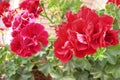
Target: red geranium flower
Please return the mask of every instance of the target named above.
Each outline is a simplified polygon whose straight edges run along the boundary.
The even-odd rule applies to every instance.
[[[117,34],[118,34],[119,31],[117,30],[109,30],[106,32],[105,39],[106,45],[108,46],[112,45],[110,46],[118,44],[119,43],[118,39],[118,35],[114,35]]]
[[[38,0],[25,0],[21,3],[20,3],[19,7],[24,10],[26,10],[26,8],[29,12],[34,14],[36,18],[37,16],[38,18],[38,14],[42,12],[42,7],[39,7],[40,1]]]
[[[54,48],[55,46],[54,51],[55,56],[61,60],[61,62],[65,63],[72,59],[72,50],[70,42],[69,42],[66,34],[67,34],[65,30],[67,30],[65,28],[67,27],[60,27],[58,31],[57,29],[57,34],[59,37],[54,43]],[[64,26],[66,26],[66,23],[63,23]],[[64,28],[64,29],[63,30],[63,28]]]
[[[35,42],[39,42],[40,41],[43,46],[46,46],[48,43],[48,39],[47,41],[48,35],[48,34],[44,29],[44,28],[41,24],[35,23],[31,23],[29,24],[23,29],[22,30],[20,34],[25,38],[29,38],[33,40]]]
[[[107,47],[109,46],[118,44],[118,30],[113,30],[111,26],[112,26],[113,22],[113,18],[107,15],[105,15],[99,16],[96,12],[95,10],[92,10],[86,7],[82,7],[80,11],[79,10],[77,14],[72,14],[72,12],[66,12],[67,22],[63,22],[61,27],[57,29],[57,35],[58,37],[54,44],[54,52],[55,56],[61,60],[61,61],[65,63],[69,61],[72,57],[72,55],[74,55],[79,58],[81,58],[87,55],[91,55],[95,53],[97,49],[103,47]]]
[[[4,1],[0,2],[0,16],[3,16],[3,13],[7,11],[8,11],[10,4],[8,2]]]
[[[31,56],[36,53],[40,51],[41,51],[41,47],[43,46],[47,46],[48,42],[48,34],[44,29],[44,28],[41,24],[35,23],[31,23],[27,25],[26,26],[26,27],[21,30],[20,34],[19,34],[13,38],[13,39],[10,45],[11,50],[16,54],[23,57],[27,57]]]
[[[113,3],[117,5],[118,7],[120,4],[120,0],[108,0],[107,4],[108,3]]]
[[[15,12],[15,10],[9,10],[7,13],[7,15],[4,15],[2,19],[3,22],[7,28],[11,27],[14,16]]]
[[[23,10],[22,13],[16,15],[13,22],[12,29],[13,29],[12,36],[15,37],[26,25],[30,23],[34,23],[35,22],[35,18],[33,14],[30,14],[27,10]]]

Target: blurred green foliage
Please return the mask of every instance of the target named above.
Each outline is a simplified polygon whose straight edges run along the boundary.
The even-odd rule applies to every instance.
[[[46,8],[43,10],[43,14],[41,15],[45,16],[49,16],[47,17],[51,24],[58,24],[62,22],[65,18],[65,15],[66,11],[73,10],[71,11],[75,12],[79,10],[82,3],[80,0],[40,0],[42,1],[41,5],[44,7],[42,8]]]

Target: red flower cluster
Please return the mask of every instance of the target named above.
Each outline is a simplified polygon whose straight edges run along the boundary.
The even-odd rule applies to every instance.
[[[66,12],[67,22],[63,22],[61,27],[59,27],[56,31],[58,37],[56,41],[54,43],[54,53],[56,57],[60,59],[63,63],[65,63],[72,59],[72,55],[73,55],[79,58],[82,58],[87,55],[91,55],[95,53],[98,48],[103,47],[107,47],[113,45],[115,45],[119,43],[118,38],[118,30],[113,30],[112,27],[113,22],[113,18],[107,15],[103,15],[99,16],[95,11],[90,9],[86,7],[82,7],[80,11],[79,10],[77,14],[72,14],[72,12]]]
[[[23,8],[22,12],[15,15],[12,27],[13,32],[12,33],[13,40],[11,41],[10,45],[11,51],[12,51],[16,54],[23,57],[29,57],[38,52],[41,51],[41,47],[43,46],[47,46],[48,42],[48,35],[47,31],[44,30],[44,26],[38,23],[35,23],[36,19],[35,15],[36,16],[37,15],[33,12],[35,11],[36,13],[36,8],[37,8],[38,8],[39,2],[39,0],[24,0],[26,1],[22,1],[24,2],[20,4],[21,6],[21,8]],[[37,7],[36,7],[36,3],[37,5]],[[26,2],[27,1],[29,2]]]
[[[13,52],[18,55],[24,57],[29,57],[41,50],[41,46],[46,46],[48,43],[48,34],[44,29],[44,28],[41,24],[35,23],[31,23],[27,24],[21,31],[20,34],[19,34],[13,38],[13,40],[11,42],[10,47]]]
[[[42,12],[42,7],[39,7],[40,1],[41,0],[24,0],[22,3],[21,2],[19,7],[24,10],[26,10],[26,8],[29,12],[30,13],[34,13],[35,17],[38,17],[38,14]]]
[[[108,0],[107,4],[108,3],[113,3],[117,5],[118,7],[120,4],[120,0]]]

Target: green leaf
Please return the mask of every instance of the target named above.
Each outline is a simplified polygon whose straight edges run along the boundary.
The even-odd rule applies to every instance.
[[[97,49],[97,51],[93,56],[96,61],[97,59],[101,61],[105,58],[106,58],[105,54],[106,50],[106,48],[101,48]]]
[[[113,50],[120,50],[120,44],[119,44],[115,46],[109,46],[108,49]]]
[[[64,67],[64,69],[62,70],[67,71],[71,71],[69,72],[74,71],[75,67],[76,67],[74,61],[71,60],[70,62],[65,64]]]
[[[16,80],[28,80],[30,77],[31,79],[33,75],[31,73],[27,73],[25,74],[21,74],[21,77],[18,79]]]
[[[29,72],[26,68],[26,66],[19,66],[19,68],[17,70],[15,75],[17,75],[13,77],[16,78],[18,79],[16,80],[27,80],[33,76],[30,70]]]
[[[120,49],[113,50],[109,49],[106,51],[109,55],[110,54],[114,56],[116,56],[120,55]]]
[[[101,61],[98,60],[94,61],[94,63],[92,64],[92,67],[90,71],[90,74],[93,76],[94,79],[96,80],[96,79],[102,78],[104,74],[103,68],[104,69],[106,62],[105,63]],[[103,61],[104,61],[104,60]],[[103,63],[104,63],[104,64]],[[102,65],[103,64],[103,65]]]
[[[114,63],[115,65],[117,61],[117,57],[116,56],[118,55],[113,53],[112,55],[109,51],[108,53],[107,51],[106,58],[109,63],[114,65]]]
[[[89,80],[88,75],[89,77],[89,73],[86,71],[77,71],[74,73],[74,78],[75,76],[76,80]]]
[[[28,71],[32,71],[32,69],[34,65],[33,63],[29,61],[25,66],[25,69]]]
[[[77,80],[73,77],[69,76],[66,76],[61,79],[59,80]]]
[[[28,58],[21,58],[21,64],[27,64],[29,60]]]
[[[45,64],[38,65],[38,70],[41,71],[46,75],[48,75],[50,72],[50,64],[49,63],[45,63]]]
[[[6,73],[8,77],[10,77],[16,73],[16,71],[18,68],[17,63],[16,65],[13,61],[9,61],[7,62],[6,63]]]
[[[84,58],[82,59],[78,59],[74,62],[75,64],[76,69],[77,68],[81,68],[83,70],[90,70],[92,65],[90,63],[88,60],[89,59]]]
[[[113,78],[113,76],[109,74],[103,74],[103,76],[99,79],[104,80],[118,80],[115,78]]]
[[[114,78],[120,78],[120,63],[119,63],[115,65],[107,65],[105,69],[106,73],[112,74]]]
[[[55,79],[57,80],[64,77],[63,76],[60,72],[61,71],[56,71],[58,70],[50,72],[50,74],[54,80]]]

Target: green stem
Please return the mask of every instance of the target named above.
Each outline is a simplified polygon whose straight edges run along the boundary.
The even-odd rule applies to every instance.
[[[52,24],[54,23],[49,17],[47,14],[46,10],[44,6],[44,2],[42,6],[42,7],[45,15],[41,15],[47,18]]]

